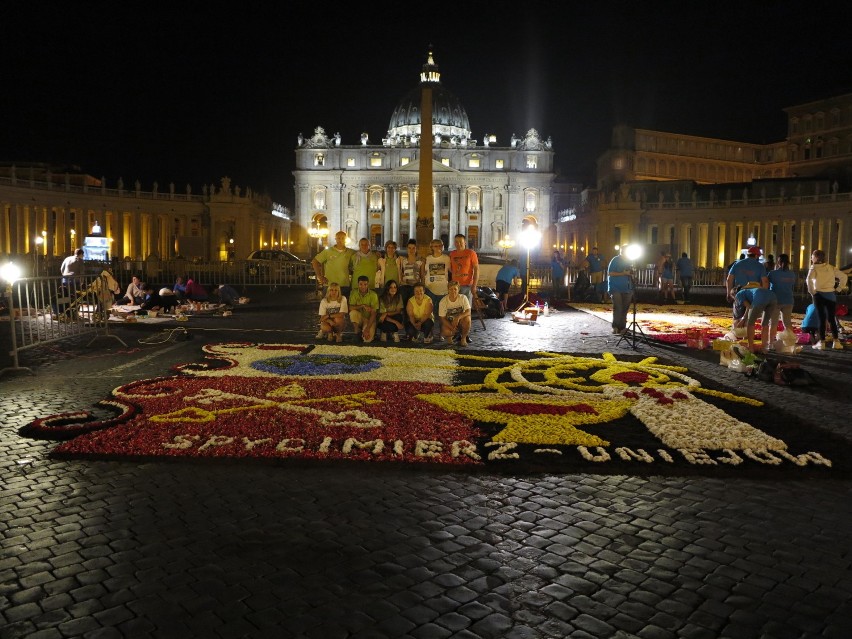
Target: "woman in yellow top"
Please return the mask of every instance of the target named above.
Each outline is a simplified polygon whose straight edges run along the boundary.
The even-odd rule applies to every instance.
[[[431,343],[433,339],[432,330],[433,332],[434,322],[432,318],[433,310],[433,305],[431,300],[425,293],[425,287],[423,283],[415,283],[413,289],[413,296],[407,301],[406,311],[408,319],[408,323],[406,327],[406,331],[412,341],[420,343]]]

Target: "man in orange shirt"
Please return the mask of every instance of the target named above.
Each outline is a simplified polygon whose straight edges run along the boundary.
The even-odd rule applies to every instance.
[[[479,271],[478,255],[475,251],[466,247],[466,237],[462,234],[456,234],[454,240],[455,250],[451,251],[449,255],[451,262],[451,279],[459,283],[460,288],[459,293],[467,297],[472,309],[473,307],[473,297],[476,293]]]

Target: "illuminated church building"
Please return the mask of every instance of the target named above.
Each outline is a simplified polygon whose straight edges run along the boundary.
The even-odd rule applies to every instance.
[[[825,249],[830,262],[842,267],[852,261],[852,92],[786,108],[788,127],[785,139],[772,144],[755,144],[623,126],[614,127],[611,147],[598,158],[596,186],[584,189],[555,175],[553,143],[533,129],[501,146],[491,134],[475,139],[463,104],[444,85],[430,52],[419,79],[432,88],[432,188],[429,194],[419,193],[420,141],[420,83],[393,110],[385,137],[373,144],[366,132],[352,145],[318,127],[308,137],[299,136],[295,151],[294,212],[225,178],[198,191],[184,188],[115,184],[66,168],[34,163],[0,166],[0,256],[31,255],[66,256],[98,221],[110,244],[111,257],[212,260],[244,259],[253,249],[280,247],[309,259],[341,229],[353,247],[365,236],[376,249],[393,239],[401,247],[416,234],[418,200],[425,196],[432,198],[434,235],[451,248],[454,234],[466,234],[470,246],[485,254],[500,255],[507,235],[517,241],[524,226],[533,222],[543,235],[533,260],[547,261],[553,248],[560,248],[577,265],[594,245],[608,258],[619,244],[642,243],[651,263],[661,250],[689,254],[698,268],[726,267],[752,241],[769,254],[789,253],[792,268],[807,268],[811,251]]]
[[[419,80],[432,86],[433,186],[431,194],[419,193],[418,178],[421,156],[420,84],[409,92],[394,109],[386,136],[379,143],[372,143],[365,132],[357,144],[343,144],[340,134],[330,135],[318,126],[310,137],[299,136],[296,152],[294,227],[308,233],[306,238],[295,238],[300,247],[306,239],[312,254],[323,240],[316,231],[327,231],[331,238],[341,229],[346,232],[350,246],[357,246],[359,238],[366,237],[376,249],[391,239],[401,246],[416,235],[417,205],[421,197],[432,197],[434,234],[450,248],[457,232],[467,236],[468,246],[487,253],[500,253],[499,243],[506,235],[517,238],[523,226],[533,222],[546,237],[551,225],[554,153],[550,139],[544,139],[532,128],[522,137],[512,136],[509,146],[497,146],[495,136],[485,134],[481,140],[475,139],[464,106],[441,82],[439,69],[430,53]]]

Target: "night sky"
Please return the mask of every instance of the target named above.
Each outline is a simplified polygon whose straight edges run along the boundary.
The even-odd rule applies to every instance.
[[[368,2],[340,8],[324,3],[233,3],[223,10],[206,3],[60,3],[18,3],[4,8],[1,26],[0,163],[37,161],[76,165],[113,186],[120,176],[128,186],[138,179],[148,191],[155,180],[164,191],[172,180],[180,192],[190,182],[194,192],[228,174],[234,184],[270,194],[275,200],[292,208],[294,151],[299,132],[308,137],[317,125],[341,134],[343,144],[357,144],[362,130],[379,143],[397,102],[415,86],[430,43],[445,86],[465,105],[476,140],[493,131],[501,147],[533,127],[553,141],[559,173],[592,185],[595,158],[608,146],[612,126],[619,121],[645,128],[760,143],[784,140],[786,121],[782,108],[852,91],[852,8],[841,2],[541,2],[527,0],[507,9],[494,2],[423,3],[423,12],[401,2]]]

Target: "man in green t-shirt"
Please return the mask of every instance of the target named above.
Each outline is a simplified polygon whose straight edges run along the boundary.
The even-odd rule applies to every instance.
[[[379,306],[378,296],[370,286],[368,276],[360,275],[357,280],[357,288],[353,290],[349,297],[349,312],[355,335],[365,342],[372,342],[374,338],[377,324],[377,314]]]
[[[376,287],[376,275],[378,268],[378,261],[379,257],[378,253],[370,249],[370,241],[366,238],[361,238],[359,242],[359,250],[353,255],[353,263],[352,282],[357,283],[359,277],[363,275],[368,277],[368,281],[370,288]]]
[[[318,282],[322,285],[325,293],[330,282],[337,282],[341,287],[341,294],[348,297],[350,290],[351,265],[355,251],[346,247],[347,234],[343,231],[338,231],[335,236],[336,244],[325,249],[315,256],[312,263]]]

